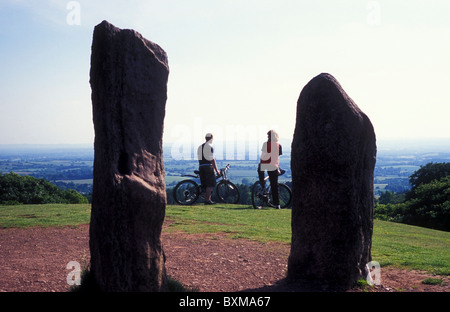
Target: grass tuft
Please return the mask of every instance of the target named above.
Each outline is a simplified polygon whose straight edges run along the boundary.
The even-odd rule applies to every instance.
[[[443,285],[443,280],[440,278],[427,278],[422,281],[422,284],[431,285]]]

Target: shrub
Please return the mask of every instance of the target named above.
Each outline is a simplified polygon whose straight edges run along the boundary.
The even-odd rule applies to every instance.
[[[423,183],[412,189],[409,195],[410,199],[403,203],[395,204],[380,204],[375,207],[374,216],[379,219],[389,221],[399,222],[408,224],[449,231],[450,229],[450,175],[438,180],[433,180],[429,183]]]
[[[56,203],[79,204],[88,203],[88,199],[73,190],[63,190],[56,186],[45,180],[29,176],[21,176],[14,173],[4,175],[0,174],[0,204],[8,205],[13,204],[43,204]]]

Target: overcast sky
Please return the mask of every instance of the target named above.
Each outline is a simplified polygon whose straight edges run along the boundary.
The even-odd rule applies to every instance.
[[[146,1],[90,0],[69,1],[61,0],[0,0],[0,144],[48,143],[92,143],[94,137],[89,79],[90,59],[93,28],[104,19],[120,28],[132,28],[162,47],[168,53],[170,70],[164,141],[201,140],[205,132],[217,133],[216,139],[231,140],[240,133],[263,138],[269,128],[275,128],[283,138],[291,139],[295,124],[296,101],[304,85],[315,76],[323,72],[332,74],[356,103],[369,117],[374,125],[378,139],[399,138],[437,138],[450,137],[450,0],[399,0],[369,1],[361,0],[327,1],[201,0]]]

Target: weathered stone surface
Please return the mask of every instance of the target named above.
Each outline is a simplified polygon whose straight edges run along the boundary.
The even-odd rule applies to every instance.
[[[95,27],[93,36],[90,78],[92,93],[93,117],[95,132],[95,142],[94,179],[90,228],[91,271],[102,291],[156,291],[165,290],[167,286],[163,252],[160,236],[166,208],[165,176],[162,158],[162,143],[163,125],[167,95],[168,66],[167,55],[159,46],[147,40],[133,30],[121,30],[105,21]]]
[[[373,225],[373,175],[376,158],[376,147],[374,129],[369,119],[345,92],[335,78],[328,74],[320,74],[309,82],[302,90],[297,105],[296,127],[292,144],[291,159],[291,166],[293,181],[292,236],[291,252],[288,263],[288,280],[305,280],[338,288],[350,288],[358,278],[366,276],[365,266],[371,259],[371,248]]]

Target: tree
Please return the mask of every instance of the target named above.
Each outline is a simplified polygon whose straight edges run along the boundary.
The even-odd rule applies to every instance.
[[[410,181],[412,188],[406,195],[406,201],[399,201],[399,194],[394,194],[390,192],[382,193],[375,211],[375,216],[380,219],[443,230],[450,231],[450,163],[429,163],[413,173],[410,177]]]
[[[381,192],[378,201],[381,204],[387,204],[392,203],[390,204],[395,204],[399,203],[404,202],[405,198],[405,194],[401,193],[400,194],[396,193],[393,191],[384,191],[386,192]]]
[[[9,173],[11,174],[0,175],[0,204],[38,204],[61,203],[73,204],[84,203],[88,203],[88,199],[73,190],[63,190],[47,181],[29,176],[21,176],[15,173]]]
[[[69,190],[64,191],[64,198],[67,202],[68,203],[88,203],[88,199],[87,198],[83,196],[75,190],[71,189],[67,189]]]
[[[415,171],[410,177],[409,181],[413,190],[420,185],[425,183],[429,183],[435,180],[439,180],[444,177],[450,175],[450,163],[434,163],[432,162],[425,165],[426,166],[421,166],[419,170]]]
[[[448,175],[438,180],[433,180],[428,183],[422,183],[412,190],[411,199],[407,201],[403,217],[403,222],[416,225],[442,230],[450,230],[450,175]]]

